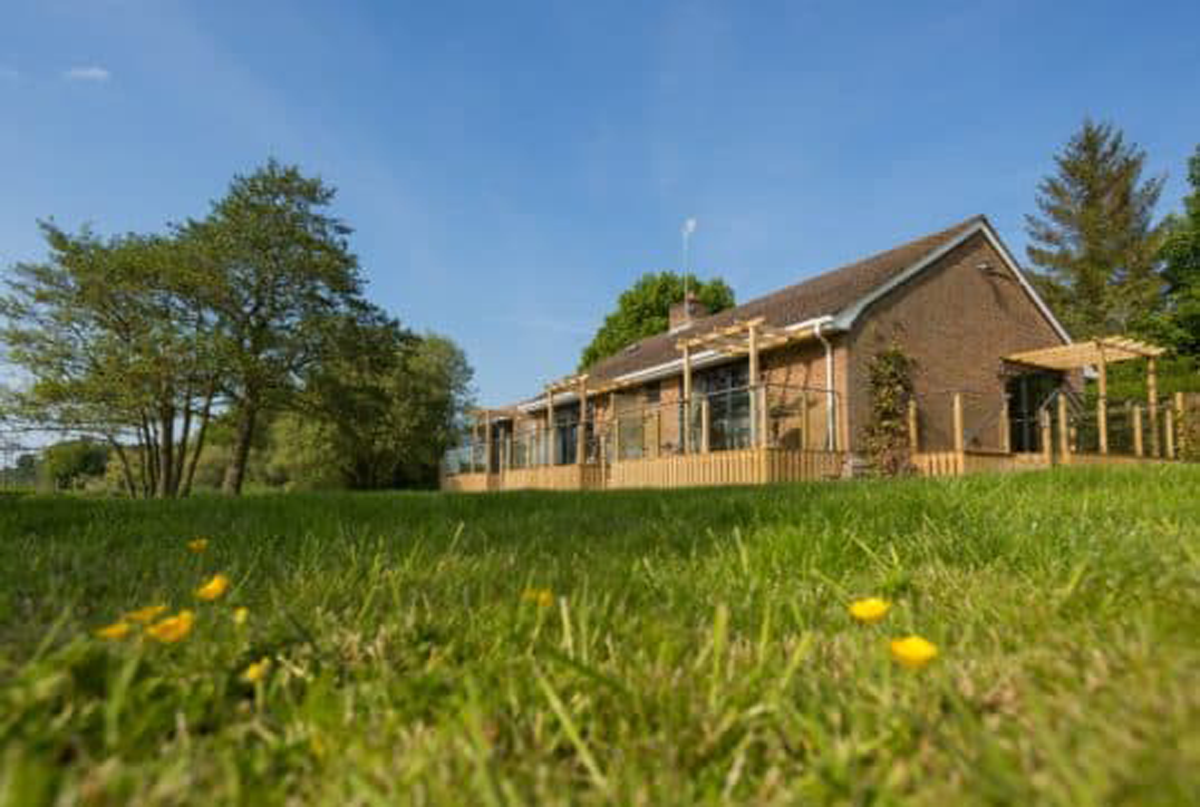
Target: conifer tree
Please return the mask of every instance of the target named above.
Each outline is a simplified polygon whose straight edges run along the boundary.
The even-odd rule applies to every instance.
[[[1040,215],[1027,215],[1026,227],[1031,243],[1026,250],[1029,260],[1043,272],[1038,279],[1069,331],[1077,337],[1127,331],[1148,314],[1161,306],[1163,282],[1158,267],[1160,228],[1153,223],[1153,211],[1163,188],[1163,177],[1142,178],[1146,155],[1136,144],[1127,143],[1122,132],[1111,124],[1086,121],[1055,159],[1057,171],[1039,183],[1036,202]]]

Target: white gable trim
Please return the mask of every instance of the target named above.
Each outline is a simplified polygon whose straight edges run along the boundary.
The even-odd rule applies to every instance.
[[[833,321],[838,329],[849,330],[867,307],[931,266],[955,248],[977,233],[982,232],[989,243],[1001,257],[1027,294],[1063,341],[1068,344],[1072,342],[1071,337],[1024,275],[1015,261],[986,220],[981,220],[956,238],[929,254],[924,258],[860,299],[846,309]]]

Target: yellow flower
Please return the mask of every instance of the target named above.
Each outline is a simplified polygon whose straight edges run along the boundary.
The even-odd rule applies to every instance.
[[[914,669],[918,669],[924,666],[938,656],[938,650],[935,645],[921,637],[914,635],[902,639],[892,641],[891,650],[894,660],[907,667]]]
[[[187,546],[190,551],[196,554],[203,553],[207,548],[209,543],[208,539],[198,538],[200,539],[195,539],[188,542]]]
[[[540,607],[548,607],[552,605],[554,601],[553,592],[549,589],[527,588],[522,594],[522,600],[535,603]]]
[[[195,595],[199,598],[206,601],[212,601],[217,599],[225,593],[229,585],[229,580],[224,574],[217,574],[195,591]]]
[[[247,622],[249,614],[248,608],[244,607],[238,607],[233,612],[233,620],[236,626],[242,626]]]
[[[875,623],[883,619],[891,608],[891,604],[883,599],[872,597],[857,601],[850,605],[849,611],[852,616],[859,621],[868,624]]]
[[[166,618],[147,628],[146,633],[159,642],[168,643],[175,643],[186,637],[190,632],[194,623],[194,615],[192,611],[184,609],[174,616]]]
[[[119,640],[126,637],[131,630],[131,626],[126,622],[120,621],[96,630],[95,635],[100,638],[112,640]]]
[[[241,675],[241,680],[247,683],[257,683],[265,677],[271,662],[268,657],[264,657],[257,662],[250,664]]]
[[[155,619],[167,610],[167,606],[162,604],[150,606],[127,613],[123,618],[142,624],[147,624]]]

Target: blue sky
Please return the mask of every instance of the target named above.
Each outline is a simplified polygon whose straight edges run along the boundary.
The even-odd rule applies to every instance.
[[[1185,160],[1200,139],[1200,3],[1080,3],[618,2],[502,3],[227,0],[6,0],[0,8],[0,267],[43,255],[34,221],[50,216],[69,228],[89,222],[102,232],[157,229],[167,221],[201,214],[234,175],[274,156],[321,175],[339,188],[337,211],[357,229],[354,244],[370,280],[370,296],[413,327],[448,334],[467,350],[484,404],[507,403],[572,370],[581,349],[620,291],[643,272],[680,266],[680,224],[695,215],[694,269],[724,276],[743,300],[982,211],[1017,253],[1023,255],[1022,215],[1032,210],[1035,185],[1085,114],[1114,121],[1149,152],[1150,172],[1170,174],[1160,211],[1177,208],[1185,189]]]

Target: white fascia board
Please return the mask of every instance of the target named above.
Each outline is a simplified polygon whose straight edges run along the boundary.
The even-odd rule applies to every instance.
[[[984,227],[984,232],[989,242],[1000,255],[1027,293],[1049,322],[1056,332],[1063,340],[1065,344],[1071,344],[1073,340],[1040,295],[1028,280],[1011,254],[998,236],[989,225]]]
[[[834,326],[842,330],[850,330],[858,318],[867,307],[934,264],[955,248],[977,233],[982,233],[1011,271],[1022,287],[1066,345],[1072,342],[1071,337],[1024,275],[1011,255],[986,221],[981,220],[958,237],[934,251],[918,262],[858,300],[835,318]]]
[[[542,397],[527,403],[518,405],[517,409],[526,413],[546,408],[547,404],[547,396],[543,395]],[[578,393],[571,391],[559,393],[555,393],[554,398],[555,404],[564,403],[564,404],[573,403],[578,400]]]

